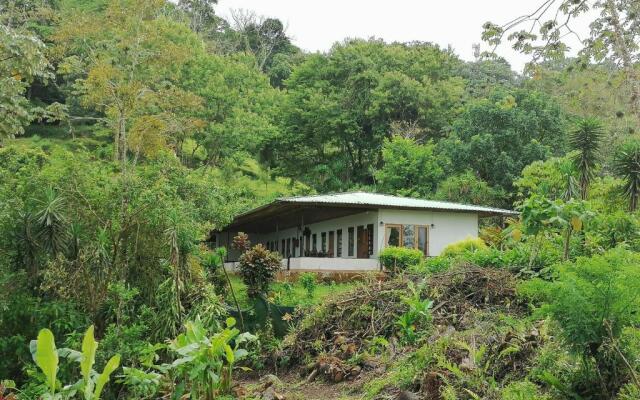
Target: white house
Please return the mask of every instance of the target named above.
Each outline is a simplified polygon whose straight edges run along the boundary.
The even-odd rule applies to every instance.
[[[419,249],[427,256],[437,256],[448,244],[470,237],[478,237],[478,219],[484,217],[517,215],[514,211],[502,209],[361,192],[346,193],[280,198],[268,204],[239,215],[222,231],[212,232],[210,239],[212,247],[225,246],[228,250],[226,268],[233,269],[240,254],[231,248],[233,237],[239,232],[247,233],[252,244],[260,243],[273,251],[278,251],[283,257],[283,269],[294,271],[360,272],[380,269],[377,258],[378,252],[386,246],[401,246]]]

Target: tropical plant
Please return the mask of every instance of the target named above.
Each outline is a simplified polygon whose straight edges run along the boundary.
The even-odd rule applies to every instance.
[[[49,399],[60,399],[72,397],[77,393],[81,393],[85,400],[99,400],[103,390],[111,375],[118,367],[120,363],[120,355],[115,355],[107,361],[102,373],[98,374],[93,368],[95,361],[98,344],[94,337],[94,328],[92,324],[85,333],[82,343],[81,352],[65,348],[57,349],[53,333],[48,329],[42,329],[39,333],[37,339],[31,342],[31,349],[34,361],[45,377],[45,381],[48,391],[43,397]],[[57,378],[60,357],[66,358],[71,361],[78,362],[80,366],[81,377],[76,383],[63,386],[60,390]]]
[[[178,375],[179,383],[187,384],[191,399],[198,399],[213,400],[224,394],[229,394],[232,386],[232,377],[236,362],[247,356],[248,352],[241,346],[247,342],[255,340],[255,336],[247,332],[241,333],[235,326],[236,320],[231,317],[226,319],[226,327],[210,336],[198,318],[185,324],[185,332],[181,334],[169,344],[169,349],[179,356],[171,364],[165,365],[165,369],[175,371]],[[180,387],[185,387],[181,385],[175,389],[180,392]]]
[[[311,272],[305,272],[299,276],[299,281],[305,290],[307,294],[307,298],[309,299],[313,298],[314,293],[317,287],[317,277],[315,273]]]
[[[487,247],[484,241],[480,238],[467,237],[467,238],[450,244],[445,247],[441,253],[441,256],[446,257],[453,257],[469,252],[473,252],[484,249]]]
[[[272,252],[266,249],[262,244],[259,244],[244,252],[240,257],[238,265],[240,275],[247,286],[249,296],[255,296],[267,293],[270,285],[273,281],[277,273],[281,267],[281,258],[277,252]]]
[[[379,252],[379,260],[383,267],[392,274],[394,274],[400,271],[404,271],[411,267],[419,265],[422,261],[424,256],[420,250],[393,246],[388,246]]]
[[[414,343],[419,336],[426,330],[428,324],[432,318],[430,310],[433,305],[433,301],[421,298],[422,289],[421,285],[417,287],[411,280],[407,284],[407,288],[409,292],[409,296],[403,296],[402,301],[408,306],[408,310],[399,317],[396,324],[399,328],[403,339],[408,343]]]
[[[614,157],[614,161],[613,166],[616,174],[624,180],[624,193],[629,199],[629,210],[633,212],[638,208],[638,199],[640,195],[640,140],[634,139],[626,142],[619,148],[618,148]]]
[[[572,149],[577,151],[572,160],[575,167],[579,174],[580,197],[584,200],[587,198],[589,183],[593,177],[598,157],[598,151],[600,143],[604,134],[602,123],[598,120],[594,118],[585,118],[578,121],[574,129],[569,136],[569,143]]]
[[[607,398],[625,381],[631,377],[637,376],[626,360],[620,339],[626,328],[637,326],[640,321],[640,317],[636,311],[640,306],[640,270],[636,267],[640,261],[638,254],[618,248],[590,258],[580,257],[573,263],[564,263],[557,267],[557,281],[544,283],[538,280],[523,284],[524,288],[530,287],[540,293],[546,302],[541,310],[551,316],[559,325],[562,338],[572,352],[581,358],[587,370],[594,367],[596,372],[595,379],[600,380],[601,386],[592,385],[597,394]]]

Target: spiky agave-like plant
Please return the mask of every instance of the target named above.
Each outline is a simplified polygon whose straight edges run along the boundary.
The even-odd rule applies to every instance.
[[[640,195],[640,140],[633,139],[626,142],[616,151],[613,166],[615,171],[618,176],[624,180],[624,188],[625,194],[629,199],[629,211],[636,211],[638,204],[638,199]]]
[[[586,118],[578,121],[574,129],[569,136],[569,143],[572,149],[578,151],[572,159],[574,165],[579,175],[579,183],[581,199],[585,200],[587,196],[589,183],[593,177],[596,164],[599,156],[598,151],[601,140],[604,134],[604,130],[600,121],[594,118]]]

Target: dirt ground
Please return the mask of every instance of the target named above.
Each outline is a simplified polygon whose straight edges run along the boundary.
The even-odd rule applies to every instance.
[[[258,378],[240,379],[237,386],[241,388],[239,394],[241,398],[248,399],[280,400],[284,399],[289,400],[331,400],[335,399],[346,400],[354,400],[363,398],[362,390],[363,378],[357,378],[353,380],[336,383],[327,382],[322,379],[316,379],[311,382],[305,382],[305,378],[296,373],[287,373],[274,379],[272,375],[268,375]],[[269,386],[273,386],[274,391],[269,390]],[[276,396],[270,396],[275,392]]]

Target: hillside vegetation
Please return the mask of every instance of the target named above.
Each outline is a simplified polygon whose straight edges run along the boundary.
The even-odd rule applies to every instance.
[[[632,0],[546,2],[541,13],[560,7],[554,20],[537,14],[505,25],[485,24],[482,39],[492,46],[509,39],[516,49],[532,55],[532,64],[519,74],[495,54],[481,53],[472,62],[429,42],[390,43],[377,39],[344,39],[323,53],[306,53],[293,44],[281,21],[238,9],[228,21],[216,14],[216,0],[11,0],[0,2],[0,399],[252,399],[610,399],[640,399],[640,139],[639,6]],[[386,271],[346,283],[308,273],[276,283],[281,257],[239,234],[233,244],[242,254],[238,275],[228,276],[221,265],[228,249],[209,248],[208,233],[229,223],[235,215],[279,197],[356,190],[518,209],[518,218],[483,220],[479,238],[452,244],[440,256],[427,259],[406,249],[389,249],[381,259]],[[564,16],[591,19],[591,33],[575,58],[566,57]],[[533,20],[535,29],[514,31]]]

